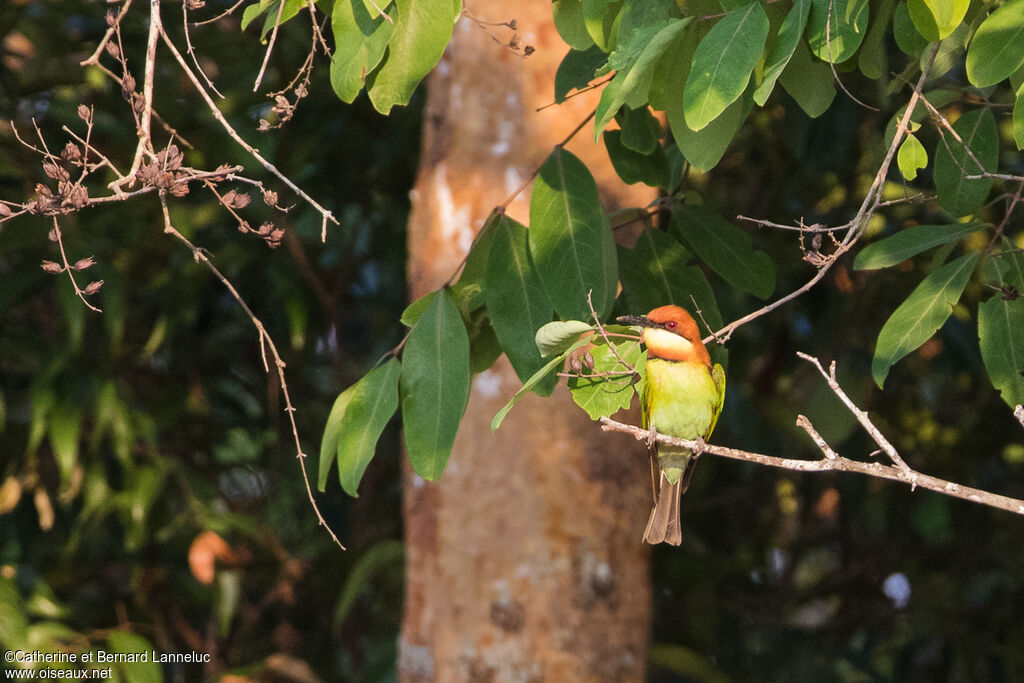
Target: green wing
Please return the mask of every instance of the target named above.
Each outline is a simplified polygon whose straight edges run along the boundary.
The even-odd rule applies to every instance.
[[[703,438],[708,439],[713,432],[723,408],[726,388],[726,381],[724,368],[719,364],[715,364],[711,374],[718,393],[717,400],[713,410],[713,416],[711,424],[707,432]]]

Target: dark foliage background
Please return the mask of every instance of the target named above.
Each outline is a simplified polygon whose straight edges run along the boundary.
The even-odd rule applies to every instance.
[[[294,680],[392,680],[401,603],[401,562],[397,433],[390,432],[353,501],[333,481],[319,505],[350,550],[342,554],[319,528],[304,493],[275,379],[264,373],[256,333],[226,292],[180,245],[165,236],[154,196],[73,214],[63,224],[69,258],[96,255],[102,316],[86,311],[63,276],[46,275],[38,264],[55,256],[45,218],[25,217],[0,225],[0,643],[6,649],[112,650],[130,633],[160,652],[207,651],[214,659],[205,670],[188,665],[164,669],[168,681],[231,673]],[[706,457],[683,504],[687,534],[681,549],[655,548],[652,680],[1016,680],[1024,677],[1022,522],[1013,515],[853,475],[800,475]],[[250,90],[264,48],[232,18],[192,32],[204,67],[227,96],[219,105],[234,125],[309,194],[323,201],[343,223],[319,243],[319,216],[298,203],[283,222],[287,237],[278,251],[236,231],[234,221],[198,188],[171,206],[176,227],[209,252],[267,326],[283,352],[305,451],[314,455],[331,401],[401,337],[398,315],[406,302],[404,234],[421,120],[418,105],[381,118],[362,97],[351,108],[336,101],[322,64],[294,119],[279,132],[255,132],[271,103]],[[894,368],[883,393],[872,385],[868,368],[878,329],[930,264],[927,253],[903,270],[855,274],[840,265],[814,292],[738,331],[730,342],[729,393],[716,442],[789,457],[818,457],[793,419],[803,411],[843,455],[870,454],[873,445],[796,350],[839,361],[841,382],[916,469],[1017,497],[1024,496],[1024,448],[1019,427],[984,376],[969,310],[959,308],[938,336]],[[14,141],[11,126],[31,138],[33,116],[52,148],[64,145],[63,124],[79,131],[78,104],[96,106],[95,142],[118,161],[130,158],[136,137],[118,87],[95,70],[78,68],[107,28],[97,2],[19,2],[0,3],[0,198],[22,201],[44,179],[37,156]],[[879,134],[891,112],[873,115],[841,96],[825,115],[811,122],[782,93],[754,116],[717,170],[693,183],[722,214],[840,223],[854,211],[878,163]],[[185,162],[209,168],[224,162],[256,167],[211,121],[170,59],[159,60],[155,108],[194,145]],[[754,239],[775,258],[782,293],[812,276],[793,235],[761,231]],[[309,26],[291,21],[284,27],[265,82],[282,87],[307,54]],[[233,560],[219,563],[212,585],[196,580],[196,540],[208,530],[227,542]],[[718,281],[723,318],[733,320],[755,305]],[[129,55],[140,55],[147,28],[131,18],[124,27]],[[871,229],[880,233],[902,225],[897,208]],[[166,2],[167,26],[180,32],[178,9]]]

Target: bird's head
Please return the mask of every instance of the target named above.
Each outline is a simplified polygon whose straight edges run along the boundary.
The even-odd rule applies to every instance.
[[[698,327],[691,315],[683,308],[673,305],[666,305],[654,309],[645,316],[623,316],[616,319],[623,324],[639,326],[643,329],[643,339],[647,347],[649,356],[674,361],[700,362],[711,367],[710,357],[701,339]]]

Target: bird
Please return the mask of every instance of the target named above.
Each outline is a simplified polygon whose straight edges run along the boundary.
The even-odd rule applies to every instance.
[[[652,488],[657,488],[653,509],[642,540],[650,544],[666,543],[677,546],[681,543],[680,496],[687,489],[698,457],[703,452],[656,442],[657,433],[703,443],[713,432],[723,407],[726,381],[723,366],[712,363],[695,321],[688,311],[676,305],[656,307],[644,316],[623,316],[616,319],[621,323],[640,327],[647,352],[646,375],[641,394],[642,426],[650,432],[648,443],[652,461]]]

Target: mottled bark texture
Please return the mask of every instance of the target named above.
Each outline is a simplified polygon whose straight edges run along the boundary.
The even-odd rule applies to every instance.
[[[632,438],[605,434],[574,405],[562,385],[549,400],[530,395],[518,404],[498,432],[491,434],[490,419],[520,384],[504,357],[492,369],[475,377],[471,397],[447,470],[438,483],[425,482],[406,469],[404,510],[407,547],[406,605],[400,644],[399,671],[403,682],[643,681],[651,604],[647,549],[639,539],[651,508],[647,458]],[[554,72],[567,49],[552,25],[550,0],[508,3],[491,0],[467,3],[467,10],[483,21],[517,20],[521,41],[537,51],[526,59],[499,45],[490,37],[509,38],[511,31],[481,28],[466,16],[459,21],[446,55],[430,79],[422,155],[409,230],[409,279],[414,299],[441,285],[455,267],[491,209],[506,199],[595,105],[597,92],[539,112],[535,109],[552,101]],[[618,182],[601,145],[594,145],[591,124],[567,147],[582,158],[596,176],[608,209],[647,203],[651,193]],[[508,209],[511,216],[528,223],[527,191]]]

